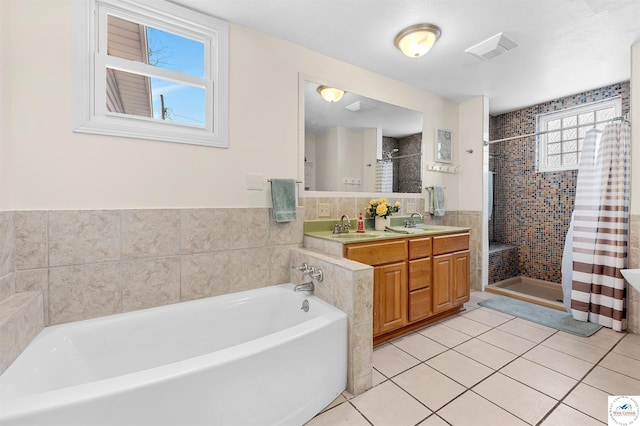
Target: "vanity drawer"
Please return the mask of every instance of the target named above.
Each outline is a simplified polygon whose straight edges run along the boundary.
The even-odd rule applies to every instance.
[[[412,322],[431,316],[433,312],[432,305],[432,287],[428,287],[423,289],[410,292],[409,297],[409,321]]]
[[[344,253],[345,257],[352,260],[373,266],[378,265],[391,263],[395,262],[406,261],[407,255],[407,242],[403,240],[401,241],[371,243],[365,243],[345,246]]]
[[[432,274],[431,270],[432,266],[432,261],[431,257],[414,260],[409,260],[409,291],[417,290],[423,288],[430,286],[432,281]]]
[[[462,234],[457,234],[438,236],[433,237],[433,254],[436,255],[466,250],[470,249],[469,248],[469,233]]]
[[[409,240],[409,259],[416,259],[430,256],[432,252],[432,237],[425,237],[423,238],[417,238]]]

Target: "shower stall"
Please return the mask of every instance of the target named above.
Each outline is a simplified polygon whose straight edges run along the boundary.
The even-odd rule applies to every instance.
[[[508,149],[496,145],[490,145],[490,166],[488,192],[489,208],[489,266],[487,291],[531,302],[556,309],[563,310],[560,268],[561,263],[559,260],[556,268],[549,262],[556,257],[560,245],[557,239],[561,236],[542,231],[538,236],[533,234],[539,230],[550,229],[543,222],[547,220],[556,220],[556,217],[534,219],[531,215],[535,214],[536,209],[527,207],[534,199],[527,200],[526,179],[514,175],[518,168],[506,162],[514,160],[513,156],[519,149],[514,146]],[[519,161],[525,158],[520,158],[515,161],[518,166],[526,163]],[[539,262],[546,256],[548,260],[546,264]],[[526,145],[525,141],[518,146]],[[548,245],[543,242],[546,238]]]
[[[629,82],[622,82],[601,88],[490,117],[489,180],[489,257],[488,285],[485,290],[526,300],[563,310],[562,271],[562,262],[566,236],[574,207],[578,171],[574,169],[540,172],[537,153],[538,149],[537,122],[539,115],[612,98],[621,98],[621,115],[628,114],[630,89]]]

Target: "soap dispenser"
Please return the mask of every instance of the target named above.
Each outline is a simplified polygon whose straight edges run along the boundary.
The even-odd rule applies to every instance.
[[[357,223],[357,233],[363,233],[365,232],[364,227],[364,223],[362,213],[361,211],[359,214],[359,217]]]

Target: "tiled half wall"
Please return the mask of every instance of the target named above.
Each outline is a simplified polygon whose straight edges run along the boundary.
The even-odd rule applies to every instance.
[[[15,229],[15,291],[41,290],[43,294],[45,325],[51,325],[261,287],[290,281],[290,250],[302,246],[304,209],[300,207],[297,221],[288,223],[274,223],[268,208],[241,209],[96,210],[92,211],[11,211]]]

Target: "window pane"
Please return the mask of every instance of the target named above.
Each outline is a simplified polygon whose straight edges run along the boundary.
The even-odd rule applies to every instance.
[[[152,78],[151,82],[153,98],[153,116],[156,119],[194,125],[201,126],[205,126],[205,92],[204,88],[192,86],[160,79]],[[163,112],[163,104],[164,106],[164,115]]]
[[[552,120],[547,123],[547,129],[550,130],[555,130],[560,128],[560,119],[554,119],[556,120]]]
[[[584,113],[579,115],[578,118],[579,124],[581,125],[589,123],[593,123],[594,119],[594,113],[592,112],[587,112],[589,113]]]
[[[596,111],[596,121],[610,120],[610,119],[614,118],[614,109],[612,108],[608,108]]]
[[[113,69],[107,67],[106,78],[106,111],[152,118],[152,111],[150,87],[150,81],[149,77]]]
[[[577,120],[576,116],[569,116],[571,117],[566,117],[562,119],[562,126],[563,128],[576,126]]]
[[[152,118],[162,120],[205,127],[205,89],[166,80],[158,79],[108,68],[107,73],[106,103],[107,111]]]
[[[577,149],[578,145],[576,140],[572,140],[574,141],[563,142],[562,147],[562,152],[565,153],[573,152],[577,151]]]
[[[108,15],[107,34],[107,51],[108,55],[114,56],[155,66],[159,68],[180,72],[204,79],[204,44],[200,42],[168,32],[113,16]]]
[[[577,157],[578,159],[577,153],[571,153],[567,154],[563,154],[562,157],[562,165],[568,166],[571,165],[577,165]]]
[[[576,139],[577,137],[577,131],[574,127],[574,129],[563,130],[562,135],[562,139],[565,140]]]
[[[578,137],[580,138],[584,138],[589,130],[593,128],[593,126],[585,126],[583,127],[579,127],[578,130]]]
[[[562,165],[561,164],[561,156],[559,155],[551,155],[547,157],[547,162],[548,166],[553,167]]]
[[[554,143],[552,144],[548,144],[547,147],[547,151],[548,155],[559,154],[561,151],[561,147],[560,143]]]
[[[558,142],[562,139],[560,139],[561,133],[559,132],[552,132],[547,135],[548,141],[549,143]]]

